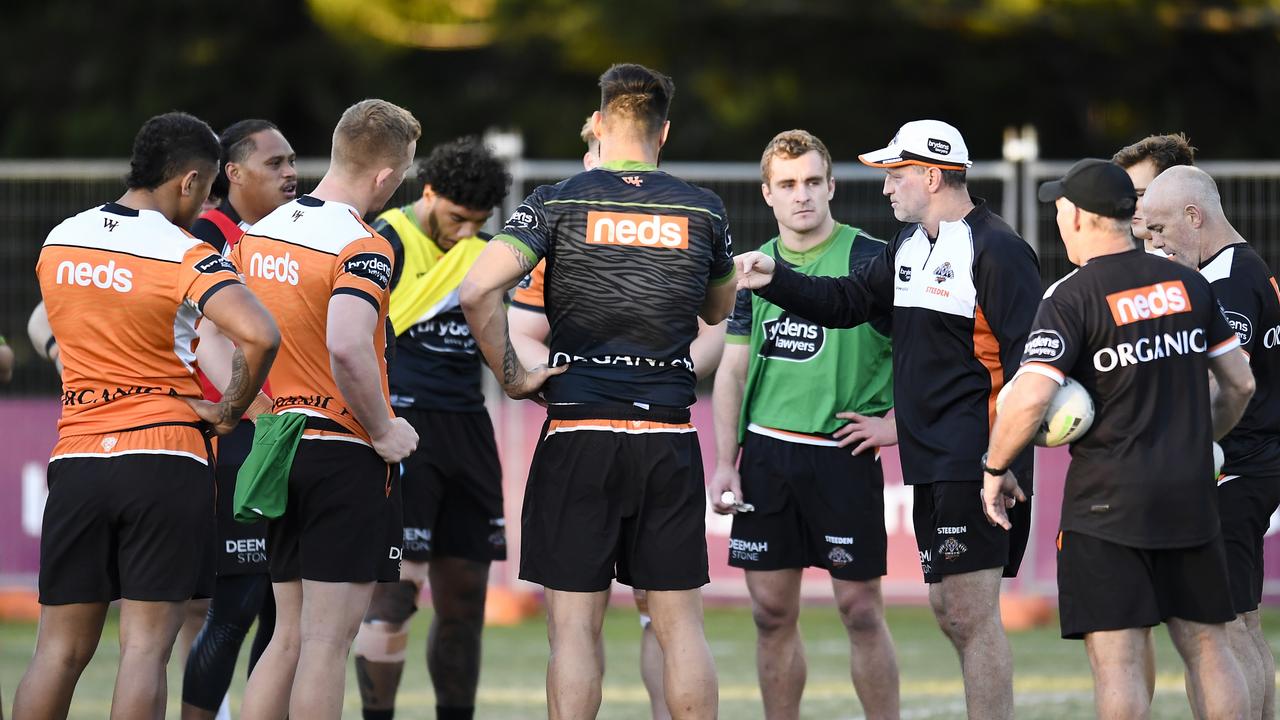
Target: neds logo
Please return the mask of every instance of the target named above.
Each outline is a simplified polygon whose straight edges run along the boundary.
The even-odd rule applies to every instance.
[[[1181,281],[1172,281],[1128,290],[1107,295],[1106,298],[1116,325],[1121,326],[1144,320],[1191,311],[1192,307],[1184,285]]]
[[[94,266],[86,262],[76,263],[65,261],[57,265],[56,284],[74,284],[84,287],[95,286],[101,289],[113,289],[122,293],[130,292],[132,288],[132,272],[124,267],[117,268],[115,261],[111,260],[107,264]]]
[[[586,242],[590,244],[599,244],[654,248],[687,249],[689,245],[688,236],[688,218],[681,216],[650,215],[588,211]]]
[[[293,285],[297,285],[299,281],[299,263],[291,258],[290,252],[286,252],[283,257],[254,253],[250,261],[249,275],[269,280],[273,280]]]

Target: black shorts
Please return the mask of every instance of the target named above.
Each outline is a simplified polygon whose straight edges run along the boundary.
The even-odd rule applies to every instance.
[[[1237,615],[1256,610],[1261,602],[1264,575],[1263,556],[1263,539],[1269,527],[1271,516],[1280,503],[1280,476],[1235,476],[1218,485],[1219,511],[1233,606]]]
[[[300,440],[290,473],[285,515],[268,523],[268,555],[272,582],[283,582],[301,579],[328,582],[398,582],[403,530],[401,510],[401,486],[396,469],[388,466],[371,447],[359,443],[332,439],[304,439]]]
[[[1205,545],[1175,549],[1143,549],[1130,547],[1067,530],[1059,535],[1058,564],[1059,607],[1062,638],[1079,639],[1092,632],[1150,627],[1172,618],[1208,624],[1226,623],[1235,618],[1227,583],[1226,559],[1221,535]]]
[[[1013,528],[1008,531],[989,523],[984,513],[980,493],[983,481],[938,482],[914,486],[913,524],[925,583],[937,583],[946,575],[962,574],[992,568],[1003,568],[1003,577],[1010,578],[1017,575],[1028,542],[1031,514],[1031,498],[1017,504],[1007,512]]]
[[[404,511],[404,559],[427,562],[432,556],[453,557],[482,562],[505,560],[507,556],[502,486],[502,471],[492,425],[487,412],[458,413],[406,408],[396,410],[397,415],[408,420],[418,433],[420,440],[418,447],[402,464]]]
[[[266,574],[269,570],[266,551],[266,522],[242,523],[234,519],[234,496],[237,474],[252,446],[255,427],[250,421],[243,421],[229,434],[218,438],[216,447],[217,513],[216,575]]]
[[[579,406],[552,406],[532,462],[523,505],[519,577],[554,590],[588,592],[607,590],[614,577],[638,590],[693,590],[709,582],[705,530],[705,486],[700,448],[687,410]]]
[[[201,574],[208,569],[208,557],[214,538],[214,480],[211,466],[185,456],[141,452],[113,457],[75,457],[53,460],[48,467],[49,496],[45,508],[40,544],[39,602],[44,605],[109,602],[118,599],[173,602],[189,600],[200,590],[207,595],[212,588],[201,588]]]
[[[743,501],[754,506],[754,511],[734,515],[729,548],[729,565],[752,571],[810,567],[823,567],[840,580],[868,580],[886,575],[887,538],[884,518],[883,473],[875,451],[853,456],[848,448],[790,442],[748,431],[745,439],[740,467]]]

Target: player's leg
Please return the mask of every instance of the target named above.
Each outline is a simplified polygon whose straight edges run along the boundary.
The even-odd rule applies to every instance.
[[[1146,677],[1154,673],[1153,663],[1147,651],[1146,627],[1092,632],[1084,636],[1086,650],[1093,674],[1096,713],[1101,720],[1143,720],[1149,717],[1151,700],[1146,688]]]
[[[652,621],[648,608],[646,590],[633,590],[633,595],[642,628],[640,666],[642,680],[649,698],[651,716],[651,720],[670,720],[670,714],[667,710],[662,676],[664,663],[662,650],[652,626]]]
[[[576,720],[580,718],[594,718],[599,712],[604,665],[601,637],[604,614],[608,604],[608,591],[590,592],[559,591],[548,588],[545,593],[550,654],[547,672],[547,697],[550,720]]]
[[[1225,624],[1200,623],[1171,617],[1168,622],[1169,633],[1174,645],[1187,667],[1188,675],[1194,685],[1202,717],[1227,720],[1243,720],[1250,717],[1248,688],[1243,673],[1232,652]]]
[[[291,689],[293,685],[301,644],[302,584],[300,580],[273,582],[272,589],[276,610],[274,628],[270,641],[250,675],[244,694],[240,717],[244,720],[282,720],[288,713]]]
[[[201,597],[192,599],[184,603],[183,621],[174,644],[174,660],[177,665],[185,668],[188,656],[199,634],[205,623],[211,603],[211,597]]]
[[[848,634],[851,646],[850,670],[853,683],[867,719],[897,718],[899,714],[899,675],[895,649],[884,615],[884,606],[879,579],[848,581],[833,578],[834,593],[842,621]]]
[[[108,608],[108,602],[41,606],[35,652],[16,690],[13,707],[13,719],[20,720],[67,717],[77,680],[92,657],[100,639]]]
[[[314,720],[337,720],[341,716],[346,676],[346,660],[372,596],[374,583],[326,582],[304,579],[299,656],[289,706],[289,716]]]
[[[375,584],[370,602],[352,649],[355,656],[355,667],[365,720],[379,720],[393,717],[396,697],[401,680],[407,651],[410,621],[417,608],[417,601],[427,574],[427,564],[423,562],[402,561],[400,582]]]
[[[276,619],[276,611],[275,598],[271,588],[270,575],[264,574],[257,576],[264,587],[263,598],[257,621],[257,627],[248,660],[248,671],[250,674],[269,644],[275,627]]]
[[[127,600],[121,601],[119,633],[120,662],[113,695],[111,717],[121,719],[163,716],[167,695],[167,680],[166,667],[174,642],[185,616],[185,602],[162,602]]]
[[[798,621],[800,597],[801,568],[789,568],[777,570],[746,571],[746,582],[752,605],[752,615],[757,634],[756,653],[757,672],[764,706],[765,717],[771,720],[798,719],[801,699],[806,681],[807,667]]]
[[[1263,680],[1261,700],[1260,704],[1251,707],[1258,710],[1258,716],[1270,720],[1275,717],[1276,665],[1271,647],[1262,628],[1260,613],[1256,610],[1244,613],[1243,620],[1249,635],[1253,642],[1261,664]]]
[[[430,562],[429,575],[433,606],[433,616],[428,639],[427,663],[436,698],[438,720],[468,720],[473,715],[481,665],[481,644],[490,563],[456,557],[438,555]]]
[[[966,704],[969,718],[1013,718],[1012,667],[1011,649],[1002,626],[999,612],[1000,568],[990,568],[967,573],[943,576],[940,582],[930,585],[929,592],[931,606],[939,625],[958,653],[965,686]]]
[[[705,637],[701,589],[665,591],[648,590],[647,594],[653,625],[664,654],[664,683],[666,703],[672,717],[678,720],[712,718],[717,717],[718,697],[718,685],[714,660]]]
[[[182,694],[183,703],[182,716],[184,720],[213,720],[230,686],[242,644],[259,611],[265,595],[269,589],[266,575],[223,575],[218,577],[206,622],[192,647],[185,666]]]

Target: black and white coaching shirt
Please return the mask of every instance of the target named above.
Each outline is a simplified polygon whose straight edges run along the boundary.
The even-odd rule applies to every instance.
[[[1248,355],[1256,384],[1256,390],[1241,420],[1220,443],[1224,449],[1225,461],[1222,471],[1224,475],[1249,477],[1280,476],[1280,397],[1273,385],[1280,380],[1280,289],[1265,262],[1246,242],[1226,246],[1201,266],[1201,274],[1209,281],[1230,325],[1240,339],[1241,346]]]
[[[1096,415],[1091,430],[1071,447],[1060,528],[1141,549],[1191,547],[1208,542],[1220,531],[1211,454],[1212,426],[1207,374],[1208,360],[1237,348],[1240,344],[1218,305],[1213,289],[1200,273],[1137,249],[1095,258],[1050,287],[1041,301],[1019,371],[1040,373],[1062,383],[1068,375],[1082,384],[1093,397]]]

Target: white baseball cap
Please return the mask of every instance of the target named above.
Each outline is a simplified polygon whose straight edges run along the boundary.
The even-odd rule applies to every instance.
[[[918,120],[904,124],[885,148],[857,156],[862,163],[869,166],[886,168],[913,165],[931,166],[946,170],[963,170],[972,166],[964,139],[956,128],[944,122],[936,120]]]

